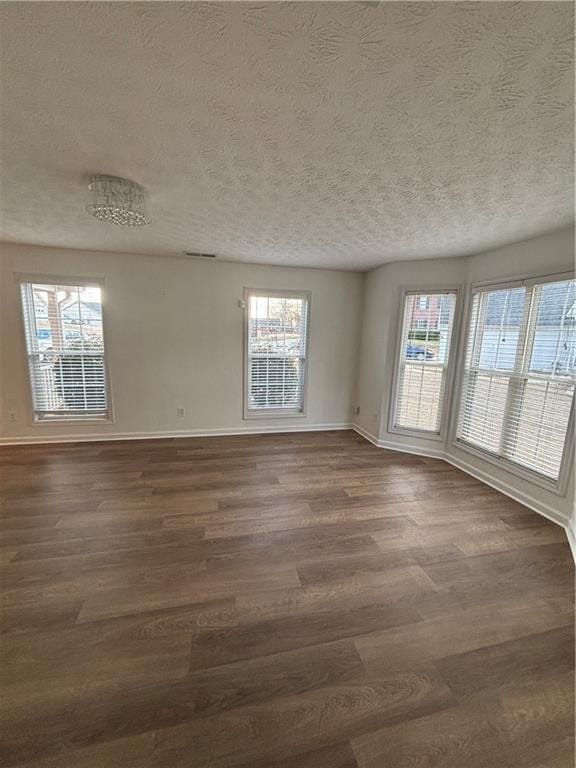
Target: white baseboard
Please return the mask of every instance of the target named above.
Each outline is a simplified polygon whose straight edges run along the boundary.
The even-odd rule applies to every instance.
[[[576,563],[576,520],[572,520],[567,523],[565,530],[568,540],[575,563]]]
[[[186,437],[207,437],[301,432],[353,430],[379,448],[441,459],[481,481],[564,528],[576,563],[576,532],[570,521],[551,507],[527,494],[460,459],[455,458],[442,449],[418,450],[408,448],[402,444],[381,440],[376,436],[356,424],[349,423],[305,424],[284,426],[266,425],[235,428],[178,430],[151,432],[76,434],[68,435],[37,435],[12,438],[0,438],[0,446],[13,446],[31,444],[43,444],[160,439]]]
[[[414,454],[441,459],[472,476],[489,486],[545,517],[552,522],[565,528],[571,545],[576,551],[576,535],[569,528],[569,522],[567,518],[553,508],[529,494],[514,487],[450,454],[444,449],[417,450],[407,448],[400,444],[385,440],[381,440],[357,425],[352,423],[352,429],[378,447],[401,452]]]
[[[422,449],[424,448],[411,448],[399,443],[393,441],[379,440],[378,443],[378,447],[384,448],[389,450],[416,455],[429,458],[445,459],[445,453],[442,449],[432,448]]]
[[[139,432],[47,435],[37,435],[8,438],[0,438],[0,446],[8,446],[32,444],[42,444],[136,440],[160,439],[188,437],[207,437],[266,434],[300,432],[333,431],[347,430],[352,428],[351,423],[302,424],[285,426],[267,425],[232,428],[200,429],[160,431],[154,432]]]
[[[379,448],[379,441],[377,437],[363,428],[356,424],[351,424],[351,428],[360,435]]]
[[[427,449],[416,449],[408,447],[403,444],[388,440],[381,440],[371,433],[365,430],[357,424],[352,424],[350,428],[378,447],[398,452],[406,453],[433,458],[445,459],[445,450],[433,448]]]
[[[445,461],[509,497],[545,517],[551,521],[565,528],[568,522],[567,518],[550,506],[528,494],[506,483],[454,456],[447,454],[444,458]]]

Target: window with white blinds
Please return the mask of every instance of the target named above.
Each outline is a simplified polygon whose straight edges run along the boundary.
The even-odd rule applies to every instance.
[[[289,292],[283,293],[272,291],[250,291],[245,293],[245,303],[247,316],[246,331],[246,387],[245,410],[248,415],[270,412],[297,413],[303,413],[307,362],[307,344],[309,309],[309,295]]]
[[[413,430],[439,435],[442,424],[444,397],[446,388],[452,331],[456,298],[456,292],[437,292],[431,293],[410,293],[406,295],[403,309],[402,332],[396,382],[393,418],[393,428]]]
[[[109,400],[106,381],[101,292],[100,285],[68,284],[21,281],[22,306],[34,413],[36,420],[46,420],[107,418],[109,414]]]
[[[473,293],[457,436],[459,440],[528,469],[550,479],[557,480],[560,474],[573,401],[576,379],[576,284],[574,280],[552,280],[547,282],[527,282],[507,287],[482,288]]]

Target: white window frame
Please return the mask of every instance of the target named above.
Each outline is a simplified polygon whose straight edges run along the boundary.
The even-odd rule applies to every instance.
[[[256,288],[245,288],[243,294],[243,358],[244,362],[243,371],[243,420],[279,418],[301,418],[307,416],[307,399],[309,364],[310,332],[311,300],[311,291]],[[303,299],[306,303],[306,335],[305,354],[303,365],[302,407],[297,409],[289,408],[261,409],[254,410],[249,407],[250,378],[249,351],[249,304],[252,296]]]
[[[440,442],[446,442],[450,420],[450,405],[456,368],[455,359],[459,336],[461,308],[461,285],[452,285],[440,287],[402,287],[400,291],[400,302],[396,311],[397,327],[395,349],[395,361],[391,385],[388,415],[388,432],[401,435]],[[455,300],[451,339],[448,354],[448,363],[446,367],[446,379],[443,399],[441,405],[441,417],[440,430],[436,432],[413,429],[396,425],[395,420],[398,390],[400,379],[400,364],[403,347],[403,337],[404,315],[407,296],[416,294],[442,295],[447,293],[454,294]]]
[[[535,471],[521,465],[505,457],[498,457],[492,453],[458,438],[458,432],[466,362],[465,358],[472,317],[473,296],[480,290],[489,290],[508,289],[576,279],[574,272],[537,274],[531,273],[517,278],[504,279],[499,281],[479,281],[471,284],[467,293],[464,310],[466,319],[463,325],[458,347],[456,379],[457,383],[456,394],[452,406],[449,441],[451,447],[469,454],[486,462],[504,471],[560,496],[566,495],[570,472],[574,457],[575,423],[575,396],[573,400],[567,428],[563,455],[558,479],[549,478]]]
[[[41,273],[14,273],[18,294],[18,298],[23,356],[28,382],[28,396],[27,401],[28,415],[27,422],[29,426],[40,427],[66,424],[71,425],[78,423],[87,424],[110,424],[115,422],[110,365],[110,349],[105,306],[106,297],[105,286],[105,279],[101,277],[76,277],[68,275],[58,275]],[[105,381],[107,398],[107,407],[106,414],[98,416],[73,415],[64,413],[46,418],[39,417],[35,409],[33,387],[29,366],[29,357],[24,316],[26,309],[23,300],[21,286],[25,283],[55,285],[82,286],[96,286],[100,288],[101,294],[102,318],[102,329],[104,348]]]

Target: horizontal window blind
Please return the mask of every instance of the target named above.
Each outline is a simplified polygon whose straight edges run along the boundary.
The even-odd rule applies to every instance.
[[[456,296],[454,292],[428,294],[412,293],[406,295],[403,311],[402,333],[394,410],[394,427],[438,434],[441,428]]]
[[[247,326],[247,410],[254,412],[276,411],[303,412],[307,361],[308,303],[307,295],[252,293],[247,298],[248,321]]]
[[[576,378],[576,284],[572,279],[481,290],[473,293],[458,430],[458,439],[552,479],[559,477],[573,401]]]
[[[98,418],[108,417],[108,398],[104,354],[101,293],[98,285],[69,285],[27,282],[21,282],[23,316],[34,412],[36,420]]]

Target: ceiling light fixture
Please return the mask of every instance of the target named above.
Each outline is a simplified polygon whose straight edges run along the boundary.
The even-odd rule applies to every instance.
[[[107,175],[95,175],[90,178],[88,188],[91,194],[91,202],[86,206],[86,210],[93,216],[101,220],[122,226],[136,227],[148,224],[149,220],[146,215],[146,191],[144,187],[130,180],[119,177]]]

